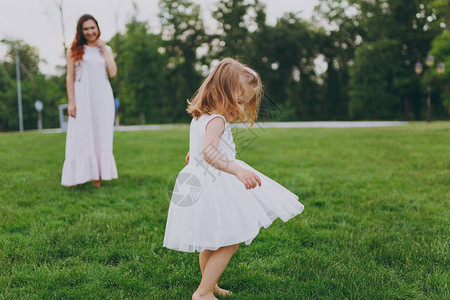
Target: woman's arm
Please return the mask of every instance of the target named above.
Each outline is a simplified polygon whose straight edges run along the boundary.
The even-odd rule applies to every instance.
[[[68,99],[69,109],[68,107],[68,112],[69,116],[76,118],[76,107],[74,97],[74,92],[75,70],[75,64],[74,59],[70,50],[69,50],[67,54],[67,68],[66,83],[66,87]]]
[[[218,151],[218,147],[220,140],[225,128],[225,123],[223,119],[219,117],[215,117],[207,124],[203,148],[203,156],[206,162],[207,162],[219,170],[226,172],[235,176],[244,184],[247,189],[255,188],[259,184],[261,187],[261,180],[255,173],[240,166],[234,162],[229,160],[225,155]]]
[[[101,51],[105,59],[107,72],[110,78],[114,78],[117,74],[117,67],[114,60],[114,56],[112,50],[108,47],[107,46],[103,40],[99,39],[98,40],[97,44]]]

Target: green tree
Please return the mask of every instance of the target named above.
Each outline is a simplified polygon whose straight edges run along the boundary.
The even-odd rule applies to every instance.
[[[396,88],[390,89],[389,99],[397,101],[397,105],[389,105],[390,109],[395,109],[396,111],[386,115],[396,116],[408,119],[411,115],[415,118],[421,118],[423,111],[423,103],[422,92],[413,68],[416,60],[423,60],[430,48],[430,43],[439,31],[439,25],[429,1],[419,0],[379,0],[375,1],[361,0],[321,0],[319,11],[323,19],[328,20],[330,24],[328,31],[331,38],[328,44],[326,57],[333,53],[344,54],[344,62],[349,68],[343,67],[344,72],[353,68],[357,70],[351,72],[352,76],[364,76],[357,63],[365,63],[365,58],[357,59],[355,55],[367,55],[367,49],[355,52],[356,47],[365,47],[364,43],[371,43],[372,48],[382,50],[387,45],[382,41],[397,41],[397,46],[391,49],[396,55],[396,60],[390,62],[393,76],[388,78],[394,83],[382,82],[389,79],[385,77],[376,77],[381,82],[373,83],[374,85],[385,86],[392,84]],[[391,59],[390,54],[383,55],[375,54],[374,58],[381,60],[377,62],[373,62],[373,66],[384,65],[385,61]],[[363,91],[351,91],[351,95],[362,95]],[[352,102],[351,110],[355,112],[355,98]],[[356,82],[363,80],[347,78],[351,81]],[[361,87],[348,85],[349,89]],[[331,73],[329,64],[327,75]],[[333,77],[327,76],[326,81]],[[334,37],[339,39],[333,42]],[[344,81],[342,86],[347,86]],[[346,75],[339,78],[346,78]],[[340,46],[343,50],[338,49]]]
[[[314,65],[314,61],[319,53],[318,33],[306,22],[300,19],[296,14],[290,13],[280,18],[275,26],[260,26],[261,29],[253,33],[255,43],[253,47],[260,55],[254,54],[259,59],[255,59],[255,68],[260,73],[265,86],[266,93],[274,103],[278,105],[280,110],[278,118],[282,120],[295,120],[299,119],[310,120],[322,117],[319,100],[319,87]]]
[[[350,89],[349,85],[351,64],[353,63],[356,49],[361,42],[360,27],[360,21],[363,17],[359,14],[354,15],[349,12],[356,9],[348,1],[326,0],[321,0],[314,10],[313,23],[319,28],[320,52],[326,65],[326,72],[320,77],[323,81],[323,88],[322,103],[325,119],[349,119],[349,111]]]
[[[442,18],[446,25],[446,30],[448,31],[450,28],[450,0],[433,0],[432,3],[432,7],[434,7],[437,11],[441,18]]]
[[[118,69],[121,74],[119,78],[113,82],[117,95],[121,101],[121,112],[122,122],[129,123],[137,123],[146,124],[148,120],[153,123],[157,123],[164,122],[164,116],[167,108],[164,107],[163,96],[163,85],[164,81],[166,60],[164,55],[158,51],[162,44],[161,35],[149,33],[148,27],[145,22],[139,22],[134,19],[127,26],[127,31],[125,35],[113,37],[111,44],[119,50],[117,58]],[[116,47],[116,43],[121,43]]]
[[[437,80],[439,86],[444,86],[441,93],[442,105],[447,108],[450,117],[450,91],[449,87],[450,77],[450,31],[445,31],[440,35],[433,41],[432,46],[430,53],[435,57],[436,61],[444,63],[445,69],[444,74],[440,74],[434,73],[434,76]]]
[[[13,129],[17,129],[19,127],[18,123],[17,110],[17,97],[15,92],[14,94],[14,88],[15,86],[2,64],[0,64],[0,131],[4,131]]]
[[[445,23],[445,30],[443,33],[436,37],[432,44],[431,54],[435,57],[437,61],[444,63],[445,69],[445,73],[437,76],[441,85],[442,83],[444,87],[441,94],[442,104],[447,108],[449,117],[450,117],[450,89],[449,85],[450,79],[450,14],[450,0],[433,0],[432,5],[437,11],[438,15]]]
[[[187,105],[186,100],[191,97],[198,88],[201,83],[202,78],[200,71],[202,63],[199,61],[197,53],[201,47],[206,47],[208,43],[208,39],[206,35],[202,19],[200,17],[200,6],[186,0],[179,1],[171,0],[161,0],[159,3],[162,32],[161,32],[165,48],[165,54],[168,60],[164,83],[166,103],[170,109],[167,113],[168,121],[173,122],[187,121],[189,118],[185,110]]]
[[[216,8],[213,13],[213,17],[215,18],[219,25],[217,34],[213,35],[212,51],[217,58],[234,57],[248,61],[252,52],[252,48],[253,36],[249,33],[256,31],[261,24],[258,24],[258,18],[264,18],[264,22],[266,17],[261,15],[264,6],[257,0],[248,1],[240,0],[233,0],[229,1],[221,0],[216,4]]]
[[[395,92],[394,80],[395,76],[395,65],[399,55],[398,46],[399,42],[390,40],[381,40],[371,43],[366,43],[358,48],[355,60],[355,65],[351,72],[351,99],[349,107],[350,118],[355,119],[368,119],[372,120],[379,119],[396,119],[399,104]]]

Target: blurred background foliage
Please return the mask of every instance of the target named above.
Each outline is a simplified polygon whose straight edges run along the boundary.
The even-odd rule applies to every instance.
[[[118,33],[108,42],[117,55],[118,76],[111,80],[115,96],[120,99],[119,118],[122,125],[188,122],[190,118],[185,112],[186,100],[192,96],[212,67],[223,57],[234,57],[251,66],[261,75],[265,88],[264,111],[271,120],[286,121],[330,120],[425,120],[427,111],[426,102],[427,88],[431,87],[431,119],[448,119],[450,115],[450,0],[320,0],[310,21],[303,20],[295,13],[287,13],[272,26],[267,24],[264,2],[257,0],[240,0],[218,1],[212,15],[219,25],[215,32],[206,32],[200,6],[188,0],[160,0],[159,5],[161,30],[157,33],[144,21],[132,17],[123,33]],[[0,131],[18,130],[15,49],[19,50],[22,86],[24,129],[37,128],[37,115],[33,103],[39,99],[44,103],[43,122],[45,128],[59,128],[58,105],[67,102],[65,87],[65,67],[61,66],[61,75],[47,76],[38,69],[41,59],[34,48],[19,40],[9,40],[10,52],[0,63]],[[426,66],[425,59],[432,54],[436,62],[431,66]],[[417,74],[414,67],[419,62],[424,65],[424,72]],[[437,64],[445,65],[445,72],[437,72]]]

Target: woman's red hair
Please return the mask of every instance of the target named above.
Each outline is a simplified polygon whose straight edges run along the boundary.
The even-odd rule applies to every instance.
[[[89,14],[83,14],[79,19],[77,23],[77,28],[75,38],[72,44],[71,49],[71,54],[74,59],[75,62],[81,60],[82,60],[84,53],[84,46],[87,42],[86,39],[83,34],[82,30],[82,26],[84,22],[88,20],[92,20],[94,21],[96,25],[98,30],[98,34],[97,38],[99,38],[101,33],[98,24],[97,20],[91,15]]]
[[[229,122],[246,122],[253,125],[256,120],[262,95],[263,87],[259,75],[253,70],[234,59],[230,58],[224,58],[209,75],[198,90],[194,95],[192,100],[188,102],[187,112],[193,117],[197,118],[205,114],[213,114],[215,113],[223,115]],[[248,89],[254,90],[254,94],[243,110],[238,105],[242,102],[239,98]]]

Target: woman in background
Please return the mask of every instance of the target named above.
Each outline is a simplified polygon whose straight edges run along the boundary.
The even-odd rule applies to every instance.
[[[115,110],[113,92],[108,77],[116,77],[117,68],[111,48],[100,39],[100,31],[97,21],[93,16],[86,14],[78,19],[76,36],[67,55],[67,87],[69,120],[66,141],[65,160],[62,173],[62,185],[70,187],[92,180],[95,186],[100,187],[102,180],[109,180],[118,178],[115,160],[113,154],[113,131]]]

